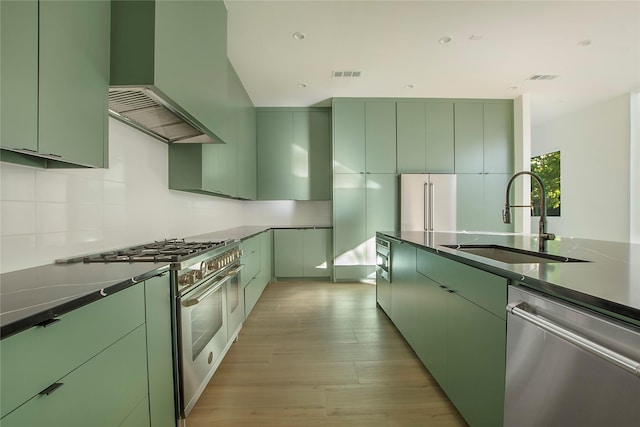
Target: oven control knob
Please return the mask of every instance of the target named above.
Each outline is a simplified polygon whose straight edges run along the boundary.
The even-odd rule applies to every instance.
[[[195,283],[195,279],[192,273],[190,272],[179,277],[179,285],[184,286],[191,285]]]

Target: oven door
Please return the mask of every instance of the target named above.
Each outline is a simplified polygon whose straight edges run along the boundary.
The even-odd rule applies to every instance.
[[[181,411],[185,417],[191,410],[213,374],[227,343],[227,319],[226,284],[231,277],[223,274],[207,280],[193,290],[178,299],[180,326],[181,382],[182,394]]]
[[[226,284],[227,290],[227,314],[228,326],[227,324],[228,337],[236,339],[243,321],[244,319],[244,290],[241,285],[241,271],[245,266],[242,264],[236,264],[226,273],[229,278]]]

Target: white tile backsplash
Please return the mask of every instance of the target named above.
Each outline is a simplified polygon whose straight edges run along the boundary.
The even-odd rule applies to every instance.
[[[0,162],[1,195],[0,273],[54,262],[57,259],[118,248],[165,238],[184,237],[245,225],[331,225],[331,202],[301,202],[285,201],[251,202],[193,194],[168,189],[168,146],[114,119],[109,119],[110,144],[109,169],[38,169]]]

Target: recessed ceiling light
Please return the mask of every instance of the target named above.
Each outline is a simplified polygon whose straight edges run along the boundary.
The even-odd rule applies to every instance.
[[[296,32],[294,33],[293,34],[293,38],[297,40],[302,40],[306,38],[306,35],[304,33],[300,32]]]
[[[483,36],[479,35],[471,35],[469,38],[469,40],[476,41],[482,40],[483,38]]]
[[[413,84],[408,84],[404,87],[408,89],[412,89],[416,86]]]
[[[440,38],[439,41],[440,44],[446,44],[450,42],[451,42],[452,38],[448,36],[444,36]]]
[[[305,83],[300,83],[296,86],[299,88],[306,88],[307,86],[307,84]]]
[[[577,43],[577,46],[580,47],[585,47],[590,45],[592,40],[586,39]]]
[[[518,86],[511,86],[507,88],[509,89],[507,90],[514,91],[518,89]]]

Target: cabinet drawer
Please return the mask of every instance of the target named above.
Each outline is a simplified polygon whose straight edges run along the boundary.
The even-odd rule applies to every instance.
[[[142,325],[67,375],[56,380],[61,386],[49,395],[39,394],[1,420],[3,427],[22,426],[115,426],[121,424],[147,395],[147,376],[145,327]]]
[[[260,248],[260,243],[259,236],[255,236],[241,242],[240,244],[240,248],[243,252],[243,256],[245,256],[254,253],[258,253]]]
[[[144,323],[144,286],[137,285],[58,317],[59,321],[46,327],[36,326],[0,341],[0,354],[2,375],[0,405],[3,416],[73,370],[140,325]]]
[[[419,250],[417,256],[417,270],[424,275],[454,291],[461,296],[491,312],[502,319],[506,319],[505,309],[507,301],[507,279],[425,251]]]

